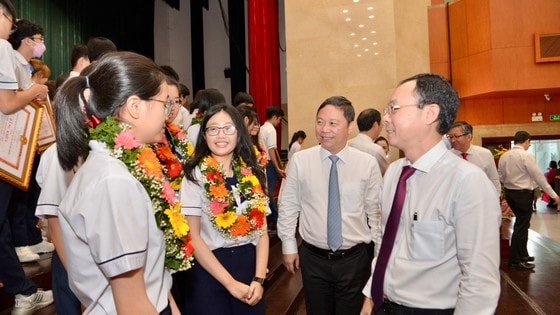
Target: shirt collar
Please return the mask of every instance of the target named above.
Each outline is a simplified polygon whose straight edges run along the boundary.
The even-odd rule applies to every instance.
[[[349,154],[348,144],[343,149],[336,154],[335,154],[340,160],[345,161],[346,161]],[[332,154],[321,146],[320,149],[321,162],[322,161],[323,161],[333,154]]]
[[[24,65],[28,65],[29,63],[25,58],[19,51],[15,50],[14,49],[14,54],[18,62]]]
[[[441,158],[447,153],[451,154],[448,149],[447,149],[443,140],[436,144],[436,145],[423,155],[414,163],[412,165],[414,168],[425,173],[429,172],[434,165],[438,163]],[[410,162],[407,160],[408,163],[405,165],[410,165]]]

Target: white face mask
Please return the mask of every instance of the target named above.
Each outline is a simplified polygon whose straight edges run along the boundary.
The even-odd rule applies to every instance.
[[[41,43],[36,43],[36,44],[33,48],[33,57],[38,58],[40,58],[46,50],[46,47],[44,43],[40,42]]]

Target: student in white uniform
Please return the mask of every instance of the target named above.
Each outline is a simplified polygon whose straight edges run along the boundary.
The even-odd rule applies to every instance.
[[[85,314],[164,314],[179,313],[169,292],[171,287],[171,276],[164,267],[165,245],[163,234],[156,223],[152,201],[142,183],[129,170],[122,156],[133,152],[136,147],[143,151],[137,155],[136,162],[144,166],[147,173],[150,161],[143,160],[143,153],[153,150],[143,150],[145,144],[157,143],[162,139],[165,128],[165,121],[171,109],[165,77],[157,65],[144,56],[129,52],[116,52],[107,54],[83,71],[80,76],[68,80],[59,91],[55,111],[57,126],[57,153],[62,168],[68,171],[77,166],[82,157],[87,157],[76,173],[60,205],[59,219],[64,245],[70,287],[85,307]]]
[[[264,315],[263,285],[267,266],[269,242],[266,223],[266,216],[269,212],[267,198],[262,188],[265,178],[262,168],[258,167],[252,144],[241,116],[234,107],[226,104],[219,104],[209,108],[202,122],[195,153],[191,160],[187,163],[181,189],[182,213],[187,216],[191,230],[192,242],[195,249],[195,263],[193,269],[183,273],[184,278],[174,282],[174,295],[183,313],[193,314],[218,315],[237,314],[241,315],[258,314]]]

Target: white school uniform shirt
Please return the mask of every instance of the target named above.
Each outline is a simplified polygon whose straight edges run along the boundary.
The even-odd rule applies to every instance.
[[[9,42],[3,39],[0,39],[0,89],[7,90],[17,90],[19,86],[17,81],[16,70],[17,66],[13,48]]]
[[[269,154],[269,150],[272,149],[277,148],[277,135],[275,127],[269,122],[267,121],[260,127],[259,134],[260,141],[265,147],[267,152],[268,160],[271,161],[271,155]]]
[[[100,142],[90,141],[91,150],[86,160],[76,173],[60,205],[59,220],[63,237],[68,268],[69,286],[86,308],[84,314],[117,314],[109,279],[133,270],[144,268],[143,274],[148,298],[160,313],[168,304],[168,296],[171,286],[171,277],[164,267],[165,249],[163,234],[156,223],[150,198],[142,185],[129,172],[125,164],[119,160],[110,156],[108,151]]]
[[[74,171],[64,171],[59,163],[56,146],[56,142],[41,154],[41,158],[36,175],[36,180],[41,189],[37,204],[35,215],[46,220],[46,216],[58,216],[58,208],[74,175]]]
[[[408,307],[438,309],[455,308],[455,315],[474,314],[494,314],[500,294],[500,245],[499,228],[501,224],[501,212],[498,195],[491,182],[480,168],[456,156],[441,141],[411,165],[417,170],[407,181],[406,197],[396,237],[384,278],[384,295],[391,301]],[[404,158],[391,163],[384,177],[381,197],[382,203],[381,227],[384,232],[391,209],[397,185],[403,167],[411,163]],[[371,276],[362,293],[371,297]],[[372,263],[372,273],[377,261],[377,256]]]
[[[239,237],[234,240],[224,238],[220,232],[215,229],[207,214],[203,211],[208,207],[209,202],[206,196],[204,185],[200,179],[202,175],[198,165],[195,170],[195,178],[197,178],[197,182],[193,182],[184,177],[182,181],[180,193],[181,199],[181,211],[183,215],[200,216],[200,233],[201,237],[207,245],[210,250],[221,248],[227,248],[245,245],[250,243],[256,246],[259,240],[258,236],[251,238],[243,237]],[[238,205],[237,212],[239,213],[244,212],[249,203],[245,200]],[[270,210],[267,205],[266,215],[270,214]]]

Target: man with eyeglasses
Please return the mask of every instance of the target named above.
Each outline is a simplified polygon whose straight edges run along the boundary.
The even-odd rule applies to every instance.
[[[36,284],[27,278],[19,261],[11,240],[9,224],[7,218],[7,211],[14,187],[0,178],[0,280],[3,284],[3,289],[6,293],[15,296],[15,305],[11,314],[30,314],[35,310],[51,304],[53,300],[52,291],[44,291],[37,288]],[[46,86],[36,83],[26,90],[18,91],[19,86],[16,75],[16,62],[13,49],[7,40],[14,27],[14,22],[16,18],[16,11],[10,0],[0,0],[0,117],[0,121],[6,118],[5,116],[17,112],[34,99],[46,97],[48,90]]]
[[[402,81],[395,90],[385,111],[384,119],[389,144],[403,151],[405,156],[391,164],[385,174],[380,194],[381,202],[381,241],[375,240],[378,253],[372,262],[373,273],[363,291],[365,298],[361,314],[453,314],[457,315],[466,314],[488,315],[494,314],[500,294],[500,275],[499,271],[500,255],[499,245],[500,209],[498,196],[491,182],[480,168],[454,155],[445,145],[443,137],[449,130],[456,116],[459,103],[459,95],[450,82],[440,75],[427,73],[413,76]]]
[[[489,150],[483,147],[472,144],[473,131],[473,127],[465,121],[456,121],[451,127],[447,134],[447,136],[452,146],[451,151],[458,156],[476,165],[482,169],[495,186],[498,195],[501,195],[501,185],[493,155]]]

